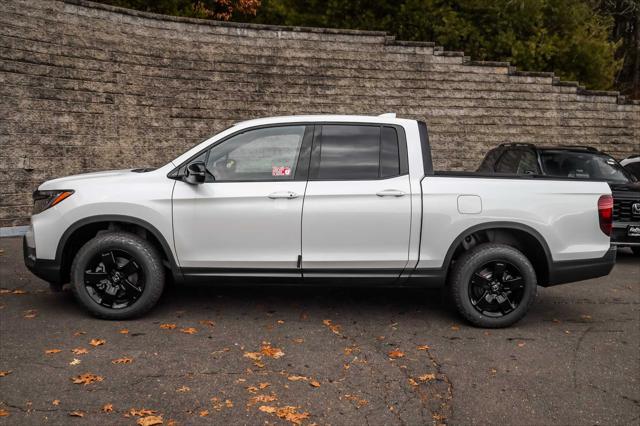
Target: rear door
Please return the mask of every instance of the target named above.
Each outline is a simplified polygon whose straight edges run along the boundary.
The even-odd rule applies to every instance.
[[[302,266],[305,279],[333,276],[350,276],[356,278],[379,278],[384,281],[393,282],[401,273],[408,261],[411,213],[411,195],[405,134],[401,126],[358,124],[316,124],[307,189],[304,200],[302,226]]]

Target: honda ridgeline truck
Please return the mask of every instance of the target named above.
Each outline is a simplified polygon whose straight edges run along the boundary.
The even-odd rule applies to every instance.
[[[34,212],[24,242],[24,262],[33,273],[56,287],[69,281],[76,298],[89,312],[104,319],[126,319],[143,314],[158,302],[168,277],[175,283],[300,284],[360,284],[405,287],[448,287],[462,317],[480,327],[505,327],[521,319],[534,301],[538,284],[543,287],[607,275],[615,263],[616,250],[611,244],[612,198],[608,183],[572,179],[520,176],[482,176],[471,173],[434,173],[426,123],[384,115],[376,117],[354,116],[301,116],[266,118],[242,122],[206,140],[161,168],[99,172],[61,178],[43,183],[34,194]]]

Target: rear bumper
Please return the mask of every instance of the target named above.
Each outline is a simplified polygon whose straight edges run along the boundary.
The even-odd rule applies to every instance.
[[[615,265],[617,250],[616,246],[612,245],[605,255],[600,258],[595,258],[556,262],[552,262],[549,273],[549,282],[544,287],[596,278],[608,275]]]
[[[38,259],[37,260],[35,246],[30,243],[32,239],[28,238],[29,234],[23,237],[23,255],[25,266],[36,276],[50,283],[61,284],[61,271],[60,264],[54,260]]]

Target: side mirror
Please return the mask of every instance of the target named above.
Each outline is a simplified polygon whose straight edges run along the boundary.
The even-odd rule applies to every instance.
[[[206,167],[204,162],[195,162],[188,165],[185,171],[184,181],[190,184],[200,184],[205,182],[206,174]]]

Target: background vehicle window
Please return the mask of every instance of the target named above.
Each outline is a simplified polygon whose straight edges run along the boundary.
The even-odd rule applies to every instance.
[[[380,157],[380,177],[391,177],[400,175],[399,147],[397,133],[395,129],[390,127],[383,127],[381,132]]]
[[[210,149],[207,164],[207,171],[212,174],[216,181],[267,181],[290,180],[294,179],[300,149],[305,131],[305,126],[284,126],[251,130],[235,136]]]
[[[516,174],[520,160],[521,155],[521,151],[516,149],[511,150],[507,150],[500,158],[496,166],[496,172],[501,173]]]
[[[334,125],[323,125],[321,130],[320,143],[319,165],[314,172],[314,178],[335,180],[374,179],[379,178],[380,160],[380,126]]]
[[[502,147],[498,147],[491,150],[487,153],[481,164],[477,170],[477,172],[484,173],[492,173],[495,171],[494,168],[496,166],[496,162],[504,150]]]
[[[541,153],[541,161],[547,175],[561,177],[603,180],[613,183],[627,183],[633,180],[631,177],[617,161],[610,157],[598,153],[555,150],[548,150]]]
[[[624,166],[624,168],[633,174],[636,178],[636,179],[640,179],[640,161],[636,161],[638,162],[631,163]]]
[[[539,169],[536,154],[531,151],[526,151],[522,150],[517,171],[517,174],[539,174]]]

